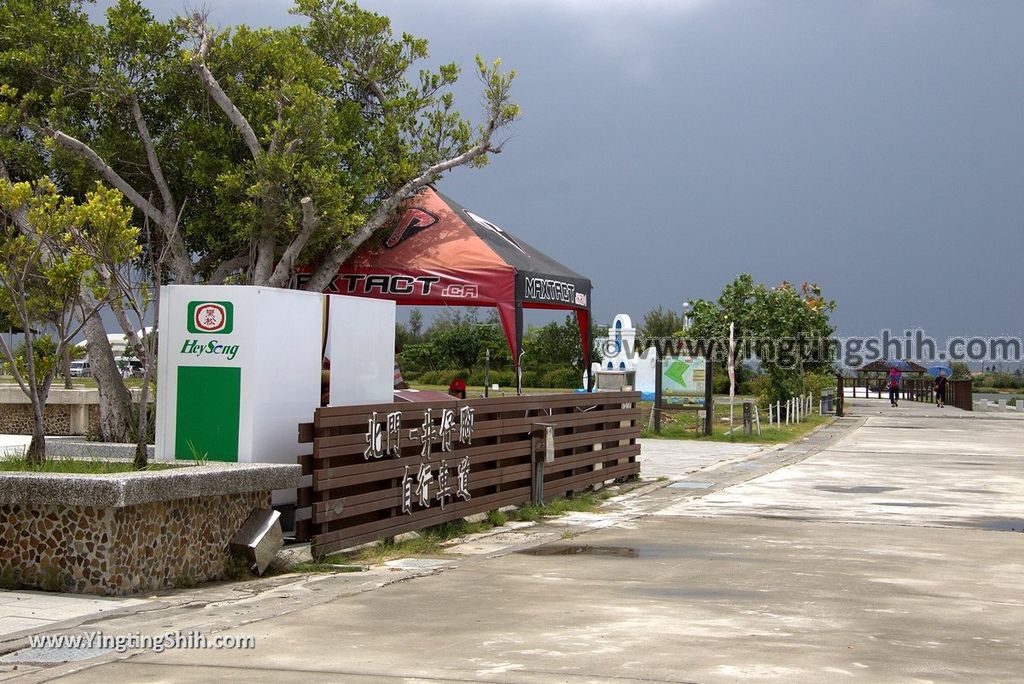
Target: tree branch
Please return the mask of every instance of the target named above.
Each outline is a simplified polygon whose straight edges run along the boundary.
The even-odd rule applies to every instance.
[[[223,89],[206,64],[206,59],[210,46],[211,37],[203,17],[197,13],[193,15],[192,28],[199,40],[199,47],[192,59],[192,67],[199,77],[207,94],[211,97],[227,116],[238,131],[254,159],[258,157],[264,152],[252,127],[246,118],[235,105]]]
[[[45,129],[46,133],[52,137],[58,144],[81,157],[111,185],[117,189],[137,208],[157,223],[163,225],[163,215],[152,203],[147,200],[125,180],[90,147],[81,141],[58,130],[52,129]]]
[[[232,272],[249,264],[250,260],[248,251],[245,253],[222,262],[208,279],[207,283],[211,285],[218,285],[223,284],[224,279]]]
[[[129,98],[130,109],[145,150],[151,173],[161,195],[164,212],[173,216],[176,212],[171,191],[162,171],[155,149],[151,135],[142,113],[141,107],[136,96],[132,94]]]
[[[310,239],[317,225],[313,200],[307,196],[300,201],[303,214],[301,229],[286,249],[266,284],[269,287],[284,287],[292,275],[294,264],[302,250]]]
[[[462,154],[429,167],[418,176],[408,181],[382,203],[364,224],[349,238],[333,250],[317,268],[306,285],[306,289],[312,291],[323,291],[333,279],[342,263],[355,252],[360,245],[380,229],[402,202],[436,179],[445,172],[451,169],[468,163],[488,152],[497,152],[490,145],[490,137],[495,127],[489,123],[483,138],[478,143]]]

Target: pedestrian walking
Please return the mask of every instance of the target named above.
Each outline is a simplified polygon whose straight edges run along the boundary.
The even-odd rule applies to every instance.
[[[898,407],[899,390],[900,386],[901,376],[902,375],[898,368],[893,367],[889,369],[888,376],[888,381],[889,399],[892,407]]]
[[[940,371],[934,382],[935,395],[937,403],[937,407],[941,408],[945,406],[945,401],[947,382],[945,371]]]

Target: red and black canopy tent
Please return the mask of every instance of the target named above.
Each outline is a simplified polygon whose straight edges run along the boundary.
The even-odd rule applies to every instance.
[[[390,299],[401,305],[426,306],[479,306],[496,308],[515,361],[518,393],[521,389],[520,354],[522,345],[524,308],[571,310],[575,312],[583,344],[585,369],[590,367],[590,320],[591,280],[566,267],[433,189],[428,187],[406,202],[390,226],[366,242],[342,265],[327,292],[346,295]]]

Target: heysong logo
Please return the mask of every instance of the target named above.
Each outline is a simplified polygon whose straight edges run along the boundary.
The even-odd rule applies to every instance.
[[[227,335],[233,331],[233,303],[229,301],[191,301],[188,305],[186,326],[189,333],[208,335],[214,334]],[[228,360],[233,360],[238,353],[239,345],[224,344],[215,339],[208,340],[185,339],[179,353],[197,356],[210,355],[224,357]]]
[[[233,303],[228,301],[193,301],[188,304],[187,328],[189,332],[196,334],[231,334],[233,327]]]

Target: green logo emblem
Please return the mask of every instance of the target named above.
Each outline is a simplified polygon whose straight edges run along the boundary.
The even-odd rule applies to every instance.
[[[233,327],[233,303],[225,301],[194,301],[188,303],[188,313],[187,328],[190,333],[201,334],[231,334]]]
[[[685,388],[686,387],[685,376],[686,371],[690,368],[690,364],[682,361],[675,361],[664,371],[664,375],[675,382],[679,385]]]

